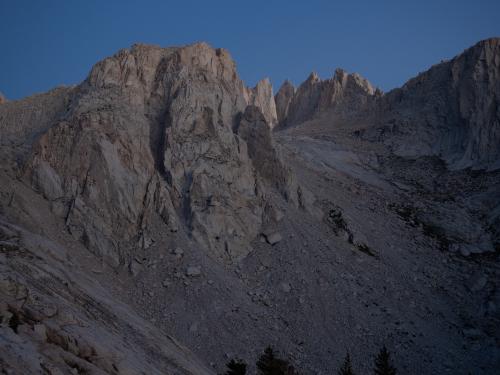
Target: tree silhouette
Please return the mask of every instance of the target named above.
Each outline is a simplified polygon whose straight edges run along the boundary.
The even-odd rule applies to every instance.
[[[342,366],[339,370],[338,373],[338,375],[354,375],[353,369],[352,368],[352,364],[349,352],[347,352],[344,362]]]
[[[396,375],[397,372],[395,367],[392,365],[389,351],[387,349],[384,345],[381,349],[375,360],[375,366],[374,371],[375,375]]]
[[[296,373],[293,367],[286,361],[282,359],[278,358],[272,347],[269,346],[265,349],[264,353],[260,356],[257,362],[258,375],[295,375]]]
[[[226,364],[227,369],[225,373],[225,375],[245,375],[246,373],[247,365],[243,360],[239,359],[231,359],[231,361]]]

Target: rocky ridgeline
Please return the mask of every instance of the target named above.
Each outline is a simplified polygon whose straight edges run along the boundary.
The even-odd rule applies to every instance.
[[[265,215],[266,189],[277,187],[288,200],[298,206],[306,202],[304,193],[280,160],[271,137],[270,127],[277,118],[269,80],[260,81],[255,89],[247,89],[237,75],[234,62],[226,51],[201,43],[181,48],[161,48],[152,46],[136,45],[100,62],[94,66],[85,82],[75,88],[61,92],[42,113],[49,114],[34,122],[30,108],[19,104],[7,118],[6,133],[13,144],[27,144],[23,174],[33,187],[52,202],[53,212],[64,220],[73,236],[115,266],[129,262],[128,256],[136,245],[146,248],[154,241],[151,222],[159,216],[168,231],[184,230],[209,250],[213,257],[226,261],[240,258],[250,252],[249,243],[259,232]],[[19,130],[18,121],[26,116],[30,125]],[[270,162],[266,164],[260,158],[269,154]],[[257,105],[245,111],[248,103]]]
[[[314,72],[296,90],[288,80],[282,86],[275,96],[278,123],[283,127],[292,126],[320,116],[328,117],[334,126],[337,119],[370,124],[363,134],[365,139],[384,143],[397,155],[410,158],[425,156],[437,156],[446,162],[451,169],[462,169],[466,168],[495,170],[500,167],[500,38],[492,38],[478,43],[453,59],[436,65],[427,71],[410,80],[402,87],[384,94],[357,74],[349,74],[338,68],[333,78],[322,81]]]
[[[357,115],[365,110],[375,99],[381,95],[381,91],[375,88],[365,79],[356,73],[350,74],[341,69],[337,69],[333,77],[322,81],[314,71],[296,90],[289,81],[285,81],[275,97],[276,104],[279,123],[283,126],[288,126],[300,123],[311,119],[316,116],[327,111],[336,115],[347,116]]]
[[[483,40],[451,60],[439,64],[409,81],[401,88],[393,90],[381,98],[379,108],[378,126],[371,130],[369,136],[373,139],[382,140],[393,149],[396,154],[411,158],[428,155],[440,156],[452,169],[472,168],[477,169],[500,169],[500,38]]]

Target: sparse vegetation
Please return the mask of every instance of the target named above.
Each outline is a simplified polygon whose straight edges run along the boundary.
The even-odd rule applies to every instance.
[[[9,327],[16,333],[18,333],[18,327],[20,324],[21,323],[19,317],[17,313],[13,312],[13,313],[9,321]]]
[[[413,227],[421,227],[424,234],[429,237],[433,238],[439,245],[440,249],[444,251],[448,250],[450,243],[443,230],[443,229],[436,225],[422,220],[418,217],[416,208],[410,205],[404,206],[400,206],[392,203],[389,207],[395,211],[403,220]]]
[[[345,219],[343,218],[342,211],[338,208],[333,208],[329,210],[326,220],[331,224],[336,235],[340,231],[347,231],[348,228]]]
[[[289,363],[289,362],[278,357],[273,349],[270,346],[265,349],[264,353],[260,356],[257,362],[258,375],[295,375],[296,373],[294,368]]]
[[[354,373],[352,368],[352,364],[349,351],[347,353],[342,366],[339,370],[338,373],[338,375],[354,375]]]
[[[383,346],[377,356],[375,360],[375,366],[374,371],[375,375],[396,375],[397,372],[395,367],[392,364],[389,352],[385,346]]]
[[[227,369],[225,373],[225,375],[246,375],[247,365],[243,360],[239,359],[231,359],[226,365]]]
[[[363,243],[361,244],[359,244],[356,246],[358,250],[368,255],[373,257],[378,258],[378,255],[367,245]]]
[[[297,375],[299,374],[291,364],[287,360],[280,358],[275,350],[269,345],[260,356],[256,364],[258,375]],[[374,375],[396,375],[397,371],[392,362],[390,353],[384,345],[380,350],[375,359]],[[231,359],[226,365],[227,369],[224,375],[246,375],[247,365],[242,359]],[[354,375],[353,365],[350,352],[347,352],[343,362],[337,373],[339,375]]]

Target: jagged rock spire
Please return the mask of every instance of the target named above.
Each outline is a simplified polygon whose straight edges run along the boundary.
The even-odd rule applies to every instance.
[[[375,94],[376,90],[368,81],[356,73],[350,74],[343,69],[337,68],[332,79],[321,80],[316,72],[312,72],[304,82],[297,89],[292,91],[289,87],[284,85],[283,91],[276,96],[278,118],[281,125],[292,125],[312,118],[322,112],[333,110],[340,114],[345,115],[355,111],[363,110],[372,99]]]
[[[276,108],[275,101],[273,97],[273,88],[269,78],[265,78],[260,80],[254,88],[247,88],[245,91],[246,100],[248,105],[255,105],[260,109],[264,116],[266,121],[272,129],[278,122],[277,112]]]
[[[283,123],[286,118],[288,114],[289,107],[292,99],[295,94],[296,90],[295,86],[288,80],[285,80],[275,96],[276,109],[277,115],[278,123]]]

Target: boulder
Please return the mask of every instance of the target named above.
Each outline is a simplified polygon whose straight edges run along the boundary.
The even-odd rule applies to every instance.
[[[284,293],[290,293],[292,288],[290,283],[288,282],[282,282],[281,284],[281,288]]]
[[[186,276],[193,277],[200,276],[201,274],[201,267],[199,266],[189,266],[186,270]]]
[[[143,267],[142,263],[135,259],[134,259],[130,261],[129,266],[129,271],[131,275],[135,277],[136,276],[142,271]]]
[[[274,245],[281,241],[282,239],[282,237],[280,233],[278,232],[265,232],[264,235],[266,240],[270,245]]]

